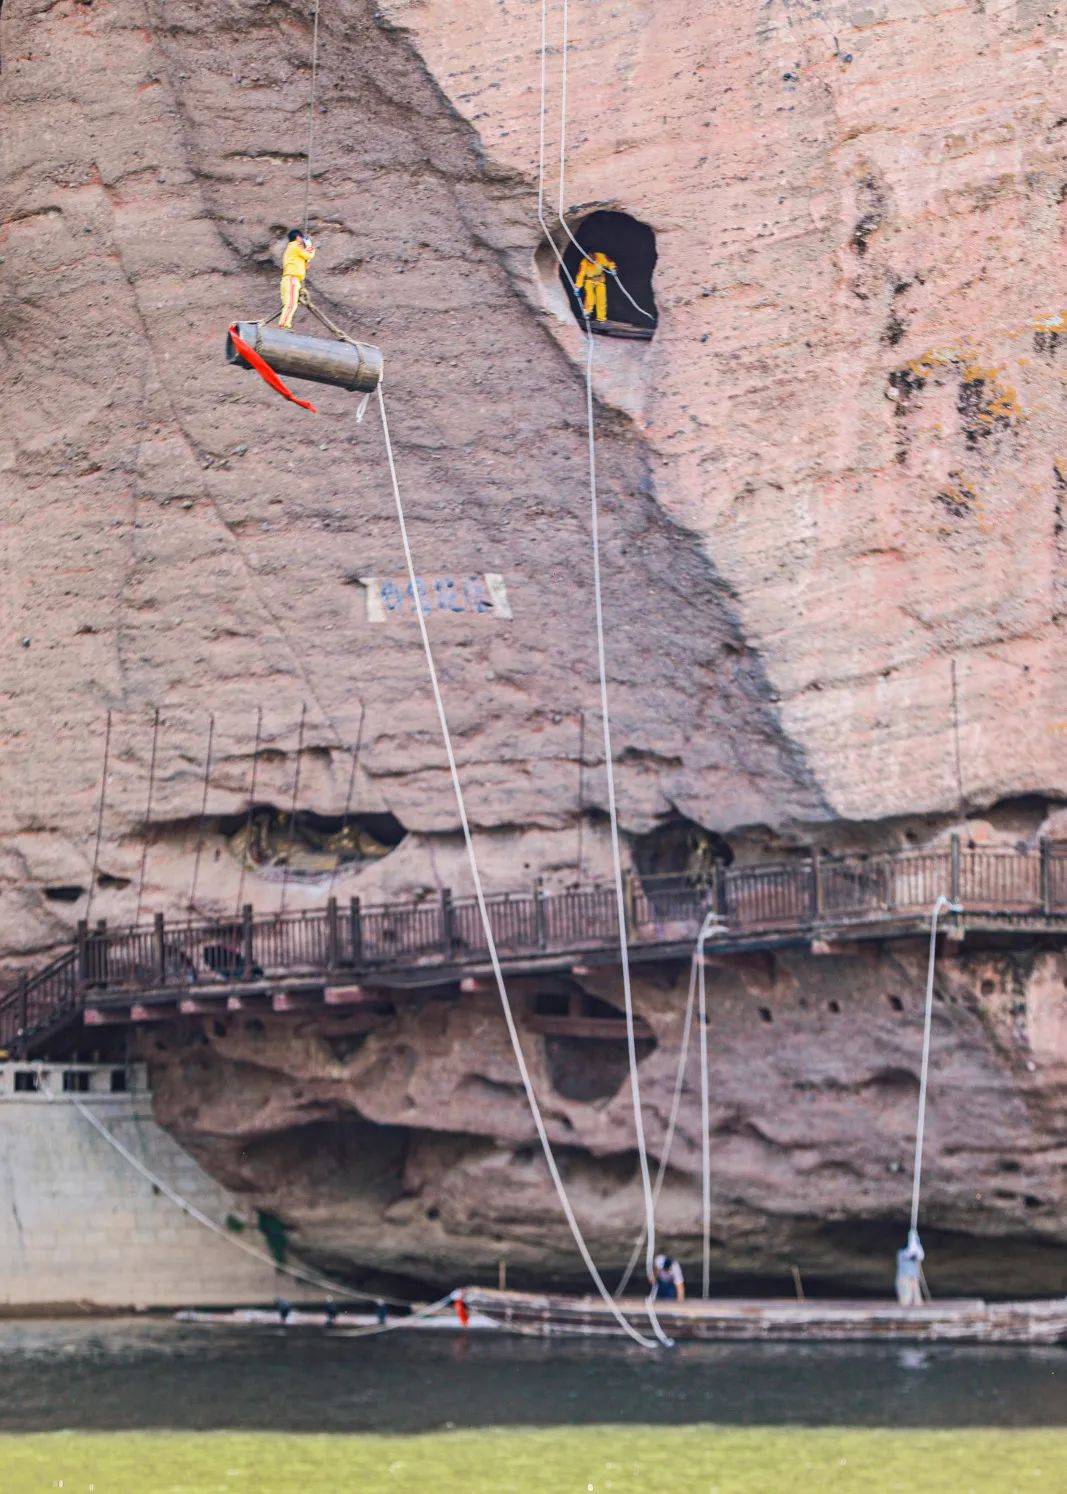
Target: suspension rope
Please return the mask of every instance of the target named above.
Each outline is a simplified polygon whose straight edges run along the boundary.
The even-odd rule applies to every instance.
[[[364,702],[360,700],[361,711],[355,744],[353,749],[342,821],[341,834],[342,844],[347,828],[360,756],[366,710]],[[331,871],[327,888],[327,899],[331,896],[341,862],[339,851],[337,860]]]
[[[560,223],[567,237],[584,259],[592,259],[569,227],[564,212],[566,156],[569,58],[569,0],[563,0],[562,9],[560,136],[559,191],[559,215]],[[604,267],[633,308],[654,323],[658,319],[638,303],[630,293],[616,270]],[[579,294],[575,286],[574,291],[576,298]]]
[[[935,900],[931,913],[929,947],[924,1012],[924,1024],[914,1157],[909,1236],[909,1246],[919,1245],[918,1225],[930,1056],[938,922],[942,911],[961,912],[963,908],[942,894]]]
[[[248,814],[246,826],[246,844],[242,856],[235,911],[235,917],[240,916],[248,862],[250,858],[259,754],[261,739],[263,713],[261,705],[257,710],[257,714],[254,749],[252,759]]]
[[[654,1202],[657,1206],[668,1167],[679,1114],[690,1043],[692,1022],[695,1003],[697,972],[697,956],[695,948],[691,960],[687,1000],[671,1107],[659,1161],[653,1196]],[[615,1291],[616,1299],[623,1295],[644,1249],[645,1231],[643,1226]]]
[[[101,846],[109,766],[112,720],[112,711],[108,708],[106,717],[103,760],[94,847],[85,916],[87,926],[90,918],[98,871]]]
[[[190,911],[194,910],[196,893],[204,839],[206,811],[212,758],[214,731],[214,714],[210,712],[204,772],[202,798],[192,880],[188,904]]]
[[[314,142],[315,113],[317,97],[319,38],[319,16],[320,0],[315,0],[313,26],[311,83],[308,112],[306,176],[303,215],[303,228],[306,235],[309,227],[309,210]]]
[[[646,1310],[655,1335],[664,1344],[669,1342],[658,1322],[654,1306],[655,1211],[642,1114],[626,918],[626,902],[616,799],[610,714],[606,672],[606,648],[602,598],[593,381],[594,340],[588,314],[583,312],[586,341],[585,379],[589,495],[599,684],[617,920],[624,1002],[631,1099],[645,1216],[646,1272],[652,1286],[646,1302]],[[541,0],[541,26],[538,206],[538,220],[576,296],[578,292],[544,220],[544,202],[547,28],[547,0]],[[563,75],[559,217],[564,218],[562,191],[565,166],[566,96],[566,61],[569,43],[567,27],[568,7],[564,0]]]
[[[383,388],[379,385],[377,395],[387,459],[405,560],[430,682],[442,735],[474,889],[489,956],[510,1040],[527,1100],[550,1175],[574,1241],[598,1292],[623,1330],[642,1347],[653,1348],[656,1344],[632,1325],[619,1309],[601,1276],[588,1248],[557,1165],[525,1059],[504,979],[479,870],[451,737],[417,580],[389,430]]]
[[[348,1301],[373,1301],[389,1305],[412,1308],[412,1316],[424,1316],[450,1303],[456,1295],[453,1291],[437,1302],[416,1309],[411,1301],[373,1292],[356,1293],[313,1270],[289,1265],[257,1247],[244,1242],[229,1228],[220,1224],[180,1194],[149,1168],[110,1130],[104,1125],[88,1106],[71,1093],[59,1097],[46,1088],[45,1092],[49,1101],[56,1103],[72,1103],[82,1117],[123,1159],[132,1169],[183,1213],[244,1254],[279,1273]],[[370,1332],[396,1327],[408,1320],[400,1320],[400,1324],[376,1325]]]
[[[135,912],[134,925],[139,923],[142,903],[150,833],[156,768],[158,736],[160,720],[160,710],[157,705],[154,714],[149,780],[145,816],[144,837],[140,864]]]
[[[301,774],[306,712],[306,702],[302,702],[299,727],[292,802],[290,815],[289,832],[281,887],[279,913],[284,913],[289,875],[295,832],[295,824]]]
[[[702,1295],[705,1300],[709,1297],[710,1281],[711,1192],[710,1185],[710,1123],[706,975],[703,949],[707,925],[707,920],[698,941],[698,1004],[700,1083],[702,1210]]]
[[[302,305],[331,332],[341,340],[358,349],[362,347],[359,341],[346,332],[313,302],[307,292],[306,287],[300,290],[299,300]],[[355,411],[355,423],[362,424],[370,399],[370,394],[365,392]]]

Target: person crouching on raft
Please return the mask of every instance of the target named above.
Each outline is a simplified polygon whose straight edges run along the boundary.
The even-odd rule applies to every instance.
[[[650,1279],[654,1289],[654,1296],[656,1300],[682,1301],[685,1297],[684,1279],[679,1263],[666,1254],[657,1254],[654,1261],[654,1270]]]
[[[278,325],[281,330],[291,330],[308,266],[316,251],[310,236],[300,229],[294,228],[289,232],[287,245],[284,252],[280,285],[282,312]]]

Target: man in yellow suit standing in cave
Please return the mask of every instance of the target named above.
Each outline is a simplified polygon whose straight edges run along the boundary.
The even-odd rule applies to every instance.
[[[575,281],[575,291],[583,294],[583,309],[586,316],[601,322],[607,320],[607,274],[617,269],[616,263],[602,251],[597,251],[590,257],[583,257]]]

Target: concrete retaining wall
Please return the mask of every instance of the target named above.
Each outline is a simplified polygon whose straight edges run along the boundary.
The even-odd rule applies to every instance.
[[[0,1309],[50,1306],[148,1307],[271,1301],[275,1295],[301,1296],[298,1284],[247,1256],[185,1214],[141,1176],[99,1135],[72,1102],[75,1096],[156,1176],[215,1221],[240,1220],[242,1241],[267,1251],[253,1214],[220,1187],[154,1122],[143,1067],[0,1063]]]

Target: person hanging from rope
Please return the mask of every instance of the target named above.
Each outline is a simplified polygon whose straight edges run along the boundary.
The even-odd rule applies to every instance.
[[[922,1263],[925,1253],[917,1232],[910,1229],[907,1245],[897,1252],[897,1261],[895,1287],[899,1304],[904,1307],[917,1307],[923,1305],[922,1279]]]
[[[287,245],[284,252],[280,285],[282,312],[278,325],[281,330],[291,330],[294,316],[298,306],[309,264],[317,251],[309,235],[303,229],[295,228],[289,232]]]
[[[575,290],[583,295],[583,311],[587,317],[592,315],[595,320],[602,322],[607,320],[607,274],[617,271],[617,265],[609,256],[601,251],[597,251],[591,256],[582,258],[575,281]]]

